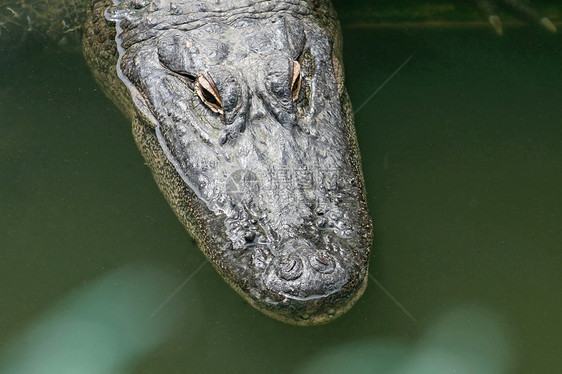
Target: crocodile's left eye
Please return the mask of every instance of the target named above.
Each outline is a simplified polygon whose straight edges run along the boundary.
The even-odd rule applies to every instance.
[[[221,99],[217,89],[210,75],[206,72],[197,77],[195,84],[196,84],[196,90],[197,94],[204,104],[212,111],[216,113],[222,114],[224,113]]]
[[[301,69],[300,65],[298,61],[292,61],[291,68],[291,86],[290,84],[291,96],[292,100],[296,100],[298,97],[299,92],[301,87]]]

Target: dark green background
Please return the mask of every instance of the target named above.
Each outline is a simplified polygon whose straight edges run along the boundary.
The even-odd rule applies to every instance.
[[[206,311],[199,316],[184,312],[189,329],[179,328],[169,341],[152,354],[139,358],[131,370],[136,373],[233,372],[245,373],[293,372],[326,349],[344,352],[351,345],[376,341],[386,348],[398,344],[406,350],[424,340],[436,320],[456,308],[481,308],[495,315],[510,351],[509,373],[558,373],[562,363],[559,353],[562,321],[561,285],[562,201],[562,39],[529,26],[507,28],[504,38],[496,37],[489,28],[435,29],[382,29],[356,28],[348,16],[352,11],[340,8],[343,17],[347,87],[356,108],[410,55],[416,55],[357,115],[356,120],[369,201],[376,231],[370,271],[418,321],[412,321],[373,283],[351,312],[328,326],[305,328],[287,326],[266,317],[251,308],[207,265],[191,282],[189,290],[175,296]],[[96,86],[80,55],[35,47],[1,58],[0,92],[0,343],[3,347],[67,293],[76,290],[113,269],[141,260],[168,265],[181,280],[188,277],[204,260],[160,194],[134,144],[128,123]]]

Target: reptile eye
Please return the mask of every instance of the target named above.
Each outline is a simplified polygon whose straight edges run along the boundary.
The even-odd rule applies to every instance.
[[[204,104],[212,111],[216,113],[223,114],[223,109],[221,100],[217,89],[210,75],[206,72],[197,77],[196,82],[196,90],[197,94]]]
[[[295,61],[292,61],[291,70],[291,87],[290,85],[291,92],[291,96],[292,100],[297,100],[301,85],[301,68],[299,62]]]

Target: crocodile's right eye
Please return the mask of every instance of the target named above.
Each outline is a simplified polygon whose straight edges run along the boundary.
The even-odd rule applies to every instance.
[[[292,61],[291,68],[291,86],[290,84],[291,96],[292,100],[296,100],[298,97],[299,92],[301,87],[301,69],[300,65],[298,61]]]
[[[221,99],[217,89],[210,75],[206,72],[199,75],[195,81],[196,89],[197,94],[203,103],[212,111],[219,114],[223,114],[224,113]]]

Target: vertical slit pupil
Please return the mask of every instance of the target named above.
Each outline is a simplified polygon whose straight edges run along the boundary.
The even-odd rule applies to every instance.
[[[219,106],[219,104],[214,94],[202,87],[201,90],[202,93],[205,99],[205,100],[214,105]]]
[[[208,74],[203,74],[198,77],[196,83],[196,90],[199,97],[207,107],[216,113],[223,114],[223,112],[221,100],[216,90],[214,83]]]
[[[300,73],[296,78],[293,84],[292,91],[297,93],[300,87],[301,79]]]
[[[292,67],[291,88],[290,86],[291,92],[291,96],[293,100],[297,99],[301,84],[301,70],[300,65],[297,61],[293,61],[292,63]]]

